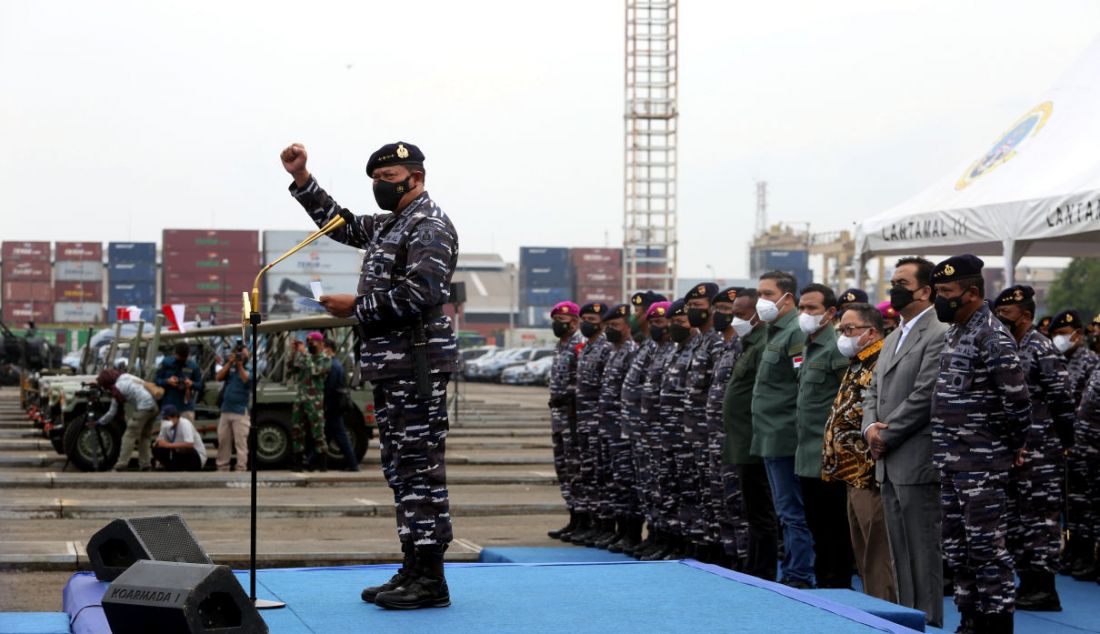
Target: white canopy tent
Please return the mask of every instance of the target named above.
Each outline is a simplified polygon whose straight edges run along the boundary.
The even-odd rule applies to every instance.
[[[962,253],[1004,256],[1006,285],[1014,284],[1014,268],[1022,256],[1100,256],[1100,43],[1099,39],[1051,89],[984,154],[975,153],[976,161],[960,166],[911,199],[859,224],[856,232],[857,276],[862,277],[864,265],[872,256],[905,254]]]

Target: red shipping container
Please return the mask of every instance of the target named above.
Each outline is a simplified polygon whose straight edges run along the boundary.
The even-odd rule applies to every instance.
[[[71,281],[65,282],[61,281],[54,284],[54,300],[58,302],[97,303],[102,303],[103,299],[103,287],[102,282],[75,282]]]
[[[48,281],[44,282],[23,281],[3,282],[3,301],[27,302],[29,301],[50,303],[53,299],[53,295],[51,285]]]
[[[29,321],[34,321],[39,324],[53,322],[53,304],[49,302],[27,302],[5,301],[2,310],[3,320],[10,328],[22,327]]]
[[[101,243],[83,242],[55,242],[55,255],[54,259],[60,261],[103,261],[103,249]]]
[[[260,253],[256,251],[218,251],[214,250],[202,251],[192,251],[167,250],[163,251],[163,267],[165,274],[172,273],[227,273],[231,272],[244,273],[251,272],[253,276],[261,270]]]
[[[601,266],[620,267],[622,262],[622,248],[573,248],[571,252],[572,263],[575,268],[594,266]]]
[[[51,267],[48,259],[44,260],[30,261],[16,261],[8,260],[4,262],[2,274],[4,281],[39,281],[49,283],[51,279]]]
[[[621,285],[623,277],[621,268],[617,266],[587,266],[585,267],[577,267],[575,271],[575,285],[579,287],[584,286],[614,286]]]
[[[164,229],[163,234],[163,251],[255,252],[259,253],[259,232],[254,230],[205,230],[183,229]]]
[[[577,303],[582,305],[587,303],[600,302],[611,305],[615,305],[626,302],[622,297],[623,294],[621,286],[581,286],[576,289],[574,296]]]
[[[6,264],[10,262],[21,261],[49,261],[51,253],[49,242],[35,241],[26,242],[4,241],[0,247],[0,256]]]
[[[171,273],[165,275],[163,288],[166,295],[206,295],[219,296],[223,293],[238,293],[251,290],[255,274],[249,271],[248,273],[212,274],[189,274]]]

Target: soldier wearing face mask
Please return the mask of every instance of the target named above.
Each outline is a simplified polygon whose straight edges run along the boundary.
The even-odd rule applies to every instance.
[[[1080,580],[1086,580],[1096,577],[1095,545],[1100,537],[1086,519],[1090,514],[1089,486],[1087,467],[1080,448],[1070,449],[1067,458],[1067,504],[1066,523],[1068,538],[1063,554],[1062,572]],[[1079,404],[1087,381],[1100,364],[1100,357],[1084,345],[1083,322],[1078,311],[1066,310],[1054,316],[1050,325],[1050,331],[1054,346],[1066,358],[1068,378],[1068,389],[1074,408]]]
[[[1029,286],[1014,286],[1005,289],[994,302],[997,316],[1017,342],[1020,361],[1027,377],[1032,406],[1032,418],[1026,443],[1027,452],[1021,465],[1016,465],[1010,472],[1008,506],[1009,511],[1008,544],[1014,558],[1020,582],[1016,598],[1017,610],[1060,611],[1061,607],[1055,584],[1061,541],[1061,512],[1063,504],[1064,450],[1073,444],[1074,410],[1068,390],[1068,377],[1064,357],[1056,351],[1050,341],[1032,328],[1035,311],[1034,290]]]
[[[949,324],[941,357],[932,406],[933,458],[941,477],[943,551],[954,576],[955,602],[963,618],[963,627],[976,631],[1011,631],[1015,606],[1014,563],[1006,545],[1007,521],[1006,513],[1009,472],[1014,464],[1022,464],[1031,415],[1031,402],[1026,377],[1017,354],[1015,342],[983,300],[982,261],[971,254],[949,258],[937,265],[932,277],[936,292],[935,309],[938,320]]]
[[[849,362],[837,347],[837,333],[831,321],[837,311],[835,295],[829,287],[819,284],[810,284],[800,291],[798,324],[806,342],[798,378],[797,413],[797,445],[794,468],[799,478],[804,501],[806,519],[813,537],[816,585],[823,588],[850,588],[854,565],[848,523],[846,489],[842,482],[822,480],[822,446],[825,427]]]
[[[572,487],[579,465],[576,441],[576,377],[577,359],[583,340],[578,328],[579,308],[575,303],[567,301],[555,305],[550,313],[552,330],[558,341],[549,380],[551,429],[555,470],[562,496],[570,515],[569,523],[560,529],[547,532],[549,537],[568,541],[574,531],[580,526],[588,527],[590,519],[576,508]]]
[[[636,472],[638,476],[639,495],[649,528],[647,539],[632,553],[636,558],[643,559],[654,555],[659,551],[667,554],[672,537],[662,514],[662,507],[660,479],[666,454],[662,443],[664,428],[660,404],[662,380],[676,350],[676,344],[672,342],[669,332],[669,314],[672,305],[668,302],[657,302],[651,306],[646,315],[651,339],[657,345],[642,372],[639,398],[641,451],[636,451]],[[624,396],[628,384],[624,383]]]

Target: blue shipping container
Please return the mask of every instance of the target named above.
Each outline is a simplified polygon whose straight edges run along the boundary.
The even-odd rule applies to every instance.
[[[570,300],[572,295],[572,289],[568,287],[540,287],[538,288],[526,288],[522,290],[522,298],[524,306],[552,306],[562,301]]]
[[[803,250],[767,250],[761,249],[752,251],[752,268],[757,271],[762,272],[769,270],[801,270],[808,269],[808,252]]]
[[[155,284],[156,276],[156,266],[154,262],[117,262],[111,261],[108,266],[108,278],[110,282],[142,282]]]
[[[108,306],[136,304],[140,305],[156,303],[156,288],[155,283],[143,282],[121,282],[111,281],[108,288]]]
[[[158,312],[150,303],[149,305],[137,305],[138,308],[142,309],[141,320],[148,322],[153,322]],[[106,315],[108,323],[115,323],[117,319],[116,305],[110,303],[107,308]],[[128,306],[132,304],[120,304],[117,306]],[[147,327],[145,332],[149,332]]]
[[[108,244],[108,262],[150,262],[155,264],[156,258],[156,243],[148,242],[112,242]]]
[[[520,271],[534,268],[569,268],[570,249],[561,247],[520,247]]]
[[[555,287],[564,288],[573,286],[574,272],[572,268],[559,267],[555,268],[545,268],[539,267],[521,271],[519,283],[521,289]]]

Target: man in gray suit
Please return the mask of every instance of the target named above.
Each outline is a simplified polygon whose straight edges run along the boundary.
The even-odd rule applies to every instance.
[[[864,411],[863,432],[876,462],[876,480],[880,483],[889,541],[896,572],[900,604],[924,611],[929,625],[941,628],[943,621],[943,584],[939,472],[932,461],[931,403],[947,326],[937,319],[932,308],[934,296],[931,280],[934,264],[922,258],[903,258],[898,261],[891,282],[890,301],[901,317],[901,325],[887,337],[863,400]]]

